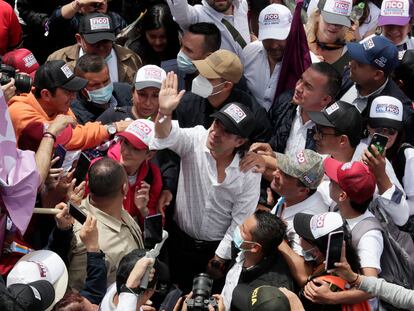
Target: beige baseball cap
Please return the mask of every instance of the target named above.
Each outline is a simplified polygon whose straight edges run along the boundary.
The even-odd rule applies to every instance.
[[[203,60],[193,61],[193,63],[199,72],[202,76],[208,79],[217,79],[221,78],[234,83],[238,83],[242,77],[243,71],[243,66],[238,56],[230,51],[221,49],[216,51]]]

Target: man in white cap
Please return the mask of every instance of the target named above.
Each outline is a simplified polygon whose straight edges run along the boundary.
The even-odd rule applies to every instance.
[[[258,40],[251,43],[246,46],[243,51],[244,67],[244,75],[247,81],[248,87],[259,104],[268,110],[272,104],[279,78],[283,55],[291,25],[292,17],[290,10],[285,5],[275,4],[271,4],[261,11],[259,18],[259,33]]]

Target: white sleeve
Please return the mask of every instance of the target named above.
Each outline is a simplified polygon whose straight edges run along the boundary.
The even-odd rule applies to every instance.
[[[242,194],[238,199],[233,205],[232,216],[232,220],[231,224],[227,230],[224,237],[217,248],[215,254],[221,258],[226,259],[231,259],[231,243],[233,238],[233,234],[236,227],[244,222],[246,218],[253,214],[256,209],[260,194],[260,186],[261,174],[249,172],[243,177],[246,181],[243,186]]]
[[[396,225],[400,226],[404,225],[407,221],[409,216],[409,209],[405,194],[399,187],[394,184],[391,188],[387,190],[381,195],[376,198],[378,203],[392,219]]]
[[[403,179],[404,189],[406,193],[407,197],[407,201],[409,209],[409,215],[414,215],[414,149],[412,148],[408,148],[404,150],[405,157],[406,159],[404,175]]]
[[[136,310],[138,299],[137,295],[131,293],[123,292],[119,294],[119,301],[115,311],[136,311]]]
[[[206,130],[201,126],[197,126],[193,128],[180,128],[177,120],[173,120],[170,135],[164,138],[156,138],[152,141],[150,145],[150,149],[159,150],[168,148],[175,152],[180,156],[186,153],[193,151],[195,147],[203,148],[200,146],[195,144],[199,143],[197,138],[203,135]]]
[[[187,0],[167,0],[167,3],[173,16],[175,20],[181,27],[186,29],[190,25],[199,22],[199,17],[197,7],[201,7],[200,5],[192,6],[188,4]]]
[[[362,236],[358,244],[357,248],[357,252],[360,259],[361,268],[374,268],[378,270],[378,274],[381,271],[380,260],[383,250],[383,239],[381,231],[377,230],[370,230]]]

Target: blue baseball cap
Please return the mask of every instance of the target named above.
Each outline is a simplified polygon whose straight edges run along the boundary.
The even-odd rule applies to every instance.
[[[347,43],[347,47],[349,55],[352,59],[364,64],[368,64],[381,70],[385,72],[390,72],[394,70],[398,65],[398,51],[396,47],[390,40],[383,36],[379,36],[374,34],[362,40],[358,43]]]

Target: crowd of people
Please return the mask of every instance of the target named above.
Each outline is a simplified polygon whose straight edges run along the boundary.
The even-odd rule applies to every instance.
[[[9,311],[85,311],[298,310],[414,310],[414,92],[411,87],[414,76],[413,0],[129,0],[66,0],[62,1],[0,0],[0,310]]]

